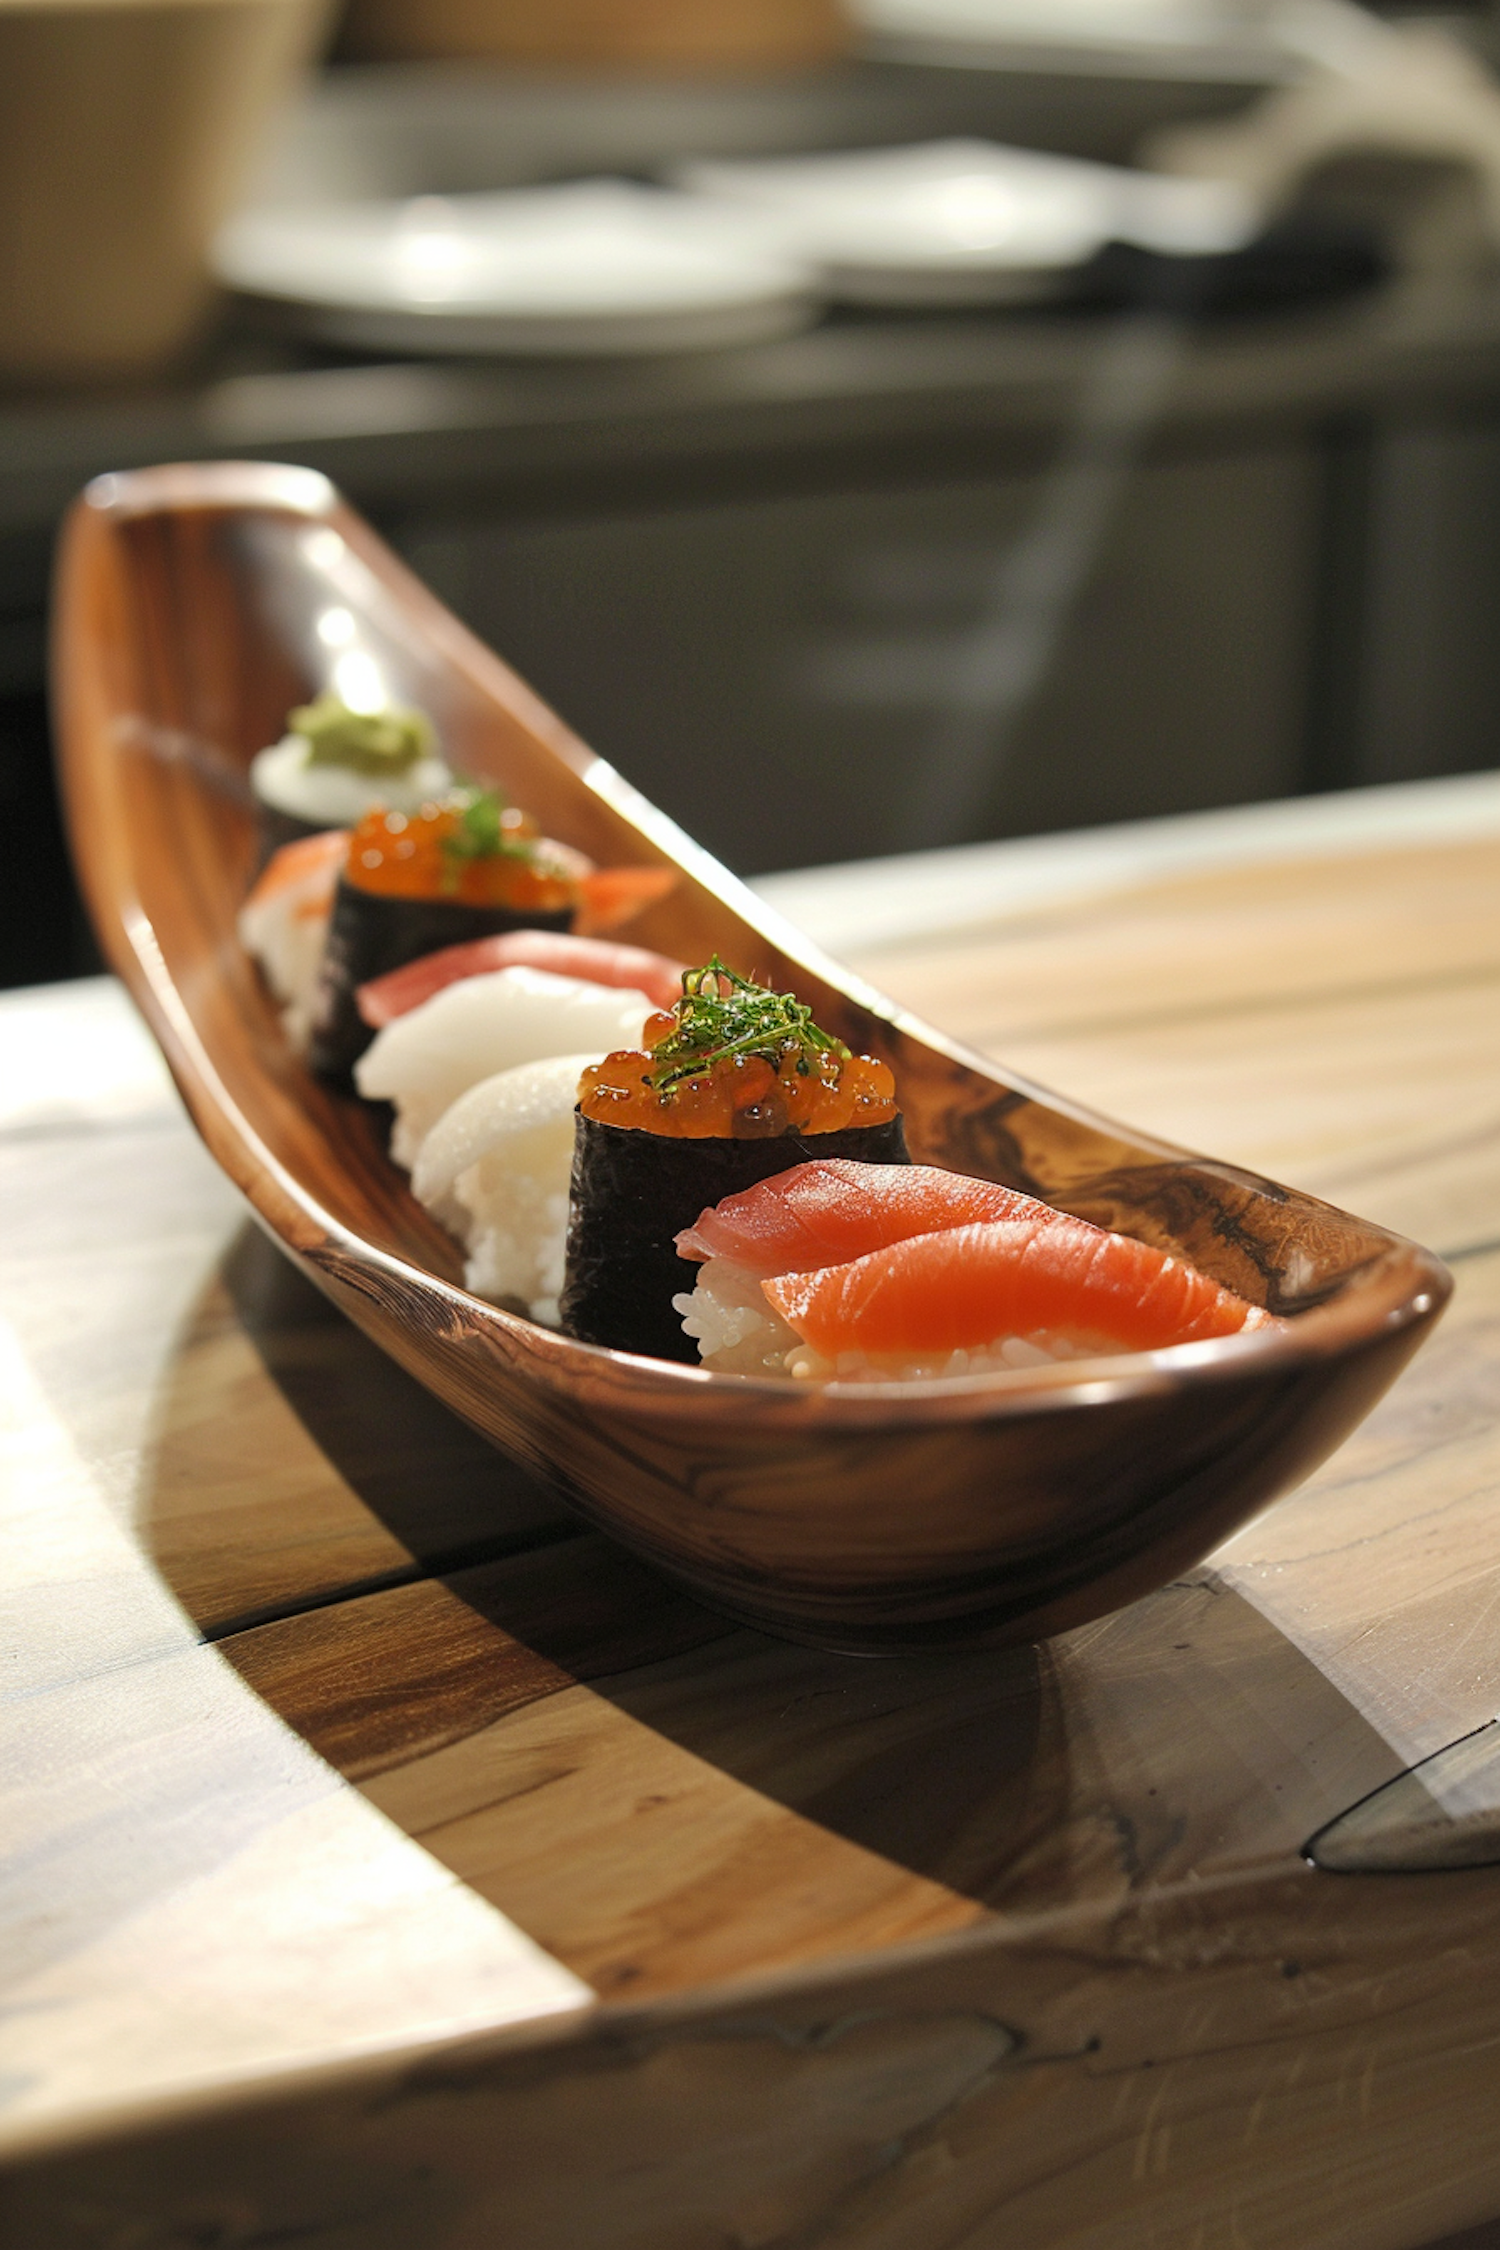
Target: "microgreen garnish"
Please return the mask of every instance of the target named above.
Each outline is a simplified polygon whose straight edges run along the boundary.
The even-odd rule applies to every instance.
[[[508,802],[497,789],[483,789],[470,785],[458,790],[447,801],[459,815],[456,828],[442,839],[441,850],[450,864],[450,882],[456,884],[460,862],[500,856],[530,864],[537,856],[535,838],[504,823]]]
[[[761,1055],[779,1066],[790,1052],[796,1054],[796,1068],[806,1076],[816,1067],[816,1059],[827,1055],[841,1061],[851,1054],[847,1046],[815,1025],[811,1008],[790,994],[778,994],[737,974],[715,954],[704,967],[683,972],[683,996],[674,1006],[675,1026],[654,1046],[655,1066],[646,1081],[659,1095],[737,1055]]]

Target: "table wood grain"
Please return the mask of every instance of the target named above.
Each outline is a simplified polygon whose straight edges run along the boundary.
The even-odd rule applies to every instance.
[[[855,964],[887,990],[1012,1065],[1148,1129],[1285,1177],[1429,1242],[1454,1263],[1459,1288],[1443,1326],[1393,1393],[1326,1469],[1179,1585],[1034,1651],[869,1664],[820,1655],[728,1626],[571,1521],[377,1356],[248,1227],[100,986],[0,1003],[35,1058],[0,1112],[15,1712],[0,1857],[22,1939],[6,1972],[4,2201],[18,2244],[310,2241],[356,2250],[854,2244],[1405,2250],[1500,2211],[1500,1872],[1340,1879],[1310,1869],[1299,1846],[1321,1822],[1500,1707],[1500,791],[1494,819],[1405,846],[1396,838],[1039,895],[868,947]]]

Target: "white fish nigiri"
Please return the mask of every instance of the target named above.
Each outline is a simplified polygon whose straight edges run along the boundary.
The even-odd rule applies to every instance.
[[[460,1096],[479,1083],[528,1062],[585,1052],[588,1061],[615,1050],[637,1047],[654,1002],[643,992],[603,986],[524,967],[515,967],[455,982],[381,1030],[354,1068],[358,1090],[365,1098],[391,1101],[398,1111],[390,1145],[393,1159],[411,1169],[426,1136]]]
[[[412,1176],[414,1194],[467,1246],[466,1284],[477,1296],[523,1301],[534,1320],[556,1327],[563,1276],[576,1101],[580,1072],[599,1058],[598,1051],[545,1058],[503,1071],[470,1088],[448,1109],[423,1140]]]

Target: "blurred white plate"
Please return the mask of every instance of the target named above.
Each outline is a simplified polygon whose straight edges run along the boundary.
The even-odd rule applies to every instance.
[[[632,354],[726,346],[792,332],[819,310],[811,272],[780,236],[752,215],[706,209],[694,198],[614,180],[590,180],[562,186],[483,194],[244,210],[221,231],[214,253],[218,278],[236,290],[291,307],[304,331],[357,347],[431,352],[560,355]]]
[[[819,267],[826,291],[850,301],[889,304],[998,302],[1044,295],[1111,240],[1175,255],[1217,254],[1243,246],[1259,230],[1256,209],[1242,189],[1225,182],[1167,177],[967,139],[900,148],[759,161],[688,164],[672,175],[679,186],[779,222],[786,250]]]
[[[1283,75],[1286,65],[1269,9],[1253,0],[1092,0],[851,0],[851,13],[870,47],[905,61],[992,68],[1054,56],[1064,67],[1130,71],[1160,68],[1175,76],[1218,75],[1225,71],[1258,79]]]

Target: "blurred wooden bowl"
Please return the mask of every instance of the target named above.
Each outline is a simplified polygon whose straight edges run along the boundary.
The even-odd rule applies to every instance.
[[[351,0],[341,28],[339,52],[353,59],[396,60],[460,57],[484,58],[532,67],[717,72],[795,69],[829,61],[849,48],[853,30],[840,0]]]
[[[210,302],[207,249],[241,182],[267,115],[322,36],[327,0],[107,0],[78,6],[66,0],[0,0],[0,377],[20,382],[117,376],[163,364],[186,343]]]

